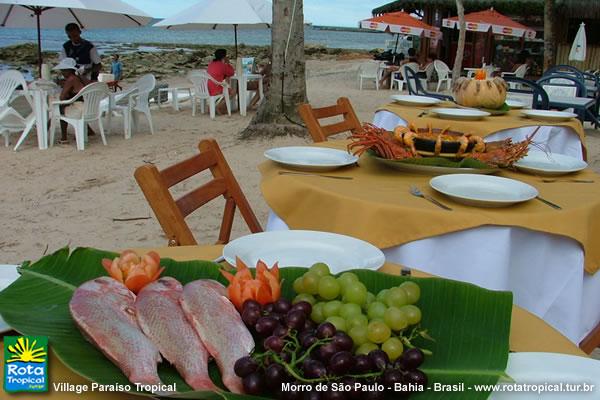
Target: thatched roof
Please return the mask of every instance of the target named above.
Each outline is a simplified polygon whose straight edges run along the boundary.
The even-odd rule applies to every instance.
[[[544,0],[463,0],[466,12],[477,11],[492,7],[503,14],[512,15],[543,15],[544,5]],[[564,15],[573,18],[600,19],[600,0],[556,0],[556,5],[559,15]],[[423,9],[424,6],[429,5],[444,10],[452,11],[456,12],[455,0],[397,0],[374,9],[372,11],[374,15],[403,9],[408,12]]]

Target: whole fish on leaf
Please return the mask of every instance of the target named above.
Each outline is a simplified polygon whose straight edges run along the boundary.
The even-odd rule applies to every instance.
[[[148,385],[161,385],[157,371],[157,365],[161,360],[158,348],[143,334],[137,323],[134,313],[134,306],[135,296],[124,284],[110,277],[100,277],[84,283],[76,289],[69,303],[71,314],[75,322],[86,338],[105,354],[127,377],[131,382]]]
[[[219,367],[224,385],[231,391],[235,393],[243,393],[242,381],[234,372],[234,364],[240,358],[248,355],[253,349],[255,345],[252,335],[246,327],[234,305],[227,298],[222,291],[215,286],[215,281],[207,280],[197,280],[184,285],[181,305],[188,319],[200,337],[207,350],[215,359]]]
[[[183,291],[183,287],[179,281],[170,277],[164,277],[142,288],[135,301],[135,309],[138,322],[143,331],[158,348],[160,352],[177,370],[188,384],[195,390],[215,390],[216,387],[211,380],[208,373],[208,353],[200,338],[187,319],[180,305],[180,301]]]

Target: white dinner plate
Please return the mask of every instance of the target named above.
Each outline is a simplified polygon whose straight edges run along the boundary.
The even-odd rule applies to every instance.
[[[416,106],[427,106],[437,104],[441,102],[441,100],[433,97],[414,95],[392,95],[391,97],[393,101],[403,105]]]
[[[0,291],[3,290],[20,277],[20,275],[17,271],[18,265],[0,265]],[[0,317],[0,334],[11,330],[10,326]]]
[[[463,108],[435,108],[430,111],[438,115],[437,116],[443,119],[464,120],[479,120],[486,117],[492,115],[488,112],[475,109]]]
[[[561,154],[556,154],[539,151],[529,151],[527,155],[515,163],[515,166],[520,170],[538,175],[551,176],[558,176],[580,171],[587,168],[588,164],[585,162],[574,157]]]
[[[270,266],[277,262],[280,267],[294,266],[309,267],[316,262],[325,262],[333,274],[352,269],[363,269],[376,270],[384,264],[385,257],[381,250],[369,243],[349,236],[319,231],[291,230],[272,231],[253,234],[241,237],[224,246],[223,256],[229,264],[234,265],[237,256],[250,267],[255,267],[258,260],[262,260]]]
[[[322,147],[296,146],[289,146],[270,149],[264,152],[264,156],[269,159],[290,168],[312,171],[327,171],[354,164],[358,161],[358,157],[351,154],[346,151]]]
[[[533,199],[538,195],[537,189],[525,183],[512,179],[487,175],[467,174],[454,174],[452,175],[441,175],[430,180],[430,185],[433,189],[450,197],[456,201],[463,204],[482,207],[503,207]]]
[[[588,400],[600,398],[600,361],[588,358],[562,354],[548,353],[510,353],[506,373],[518,384],[541,385],[547,384],[552,385],[563,385],[563,392],[554,391],[536,392],[496,391],[490,396],[488,400]],[[593,390],[586,392],[566,392],[566,385],[584,385],[594,385]]]
[[[528,105],[523,102],[518,100],[513,100],[507,99],[505,102],[508,107],[512,109],[521,109],[526,107]]]
[[[522,113],[525,116],[529,118],[541,120],[551,122],[562,122],[567,121],[578,116],[575,113],[559,111],[541,110],[523,110]]]

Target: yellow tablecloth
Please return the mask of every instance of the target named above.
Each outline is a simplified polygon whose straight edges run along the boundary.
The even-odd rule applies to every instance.
[[[513,306],[513,311],[510,338],[510,350],[518,352],[549,352],[569,354],[580,356],[588,356],[573,344],[569,340],[553,329],[540,319],[517,306]],[[71,371],[50,351],[49,368],[49,393],[36,394],[35,398],[47,398],[55,400],[73,400],[81,398],[95,400],[138,400],[142,397],[120,393],[86,392],[82,395],[71,393],[55,392],[52,387],[52,383],[66,382],[74,384],[89,384],[89,382]],[[184,247],[171,247],[155,249],[163,258],[170,258],[180,261],[203,259],[208,260],[213,260],[222,254],[222,246],[186,246]],[[382,273],[399,274],[401,268],[397,265],[387,263],[381,269]],[[25,393],[14,397],[24,399],[33,398],[33,395]],[[427,277],[429,276],[414,270],[414,276]],[[4,371],[3,357],[0,357],[0,370]],[[152,249],[136,249],[140,251],[145,252]],[[1,388],[2,398],[7,394]]]
[[[473,134],[484,137],[503,130],[519,128],[525,126],[561,126],[571,128],[580,138],[585,155],[585,132],[580,121],[574,118],[568,121],[555,123],[551,122],[537,120],[523,117],[520,110],[511,110],[507,114],[487,117],[481,120],[475,121],[462,121],[441,119],[428,114],[422,115],[425,112],[437,107],[447,107],[456,108],[456,104],[449,102],[444,102],[431,107],[419,107],[405,106],[395,103],[386,104],[378,109],[378,111],[384,110],[389,111],[397,115],[403,119],[414,124],[417,128],[426,128],[430,123],[433,128],[444,128],[449,127],[455,131]]]
[[[351,167],[326,173],[332,175],[351,176],[352,180],[331,179],[313,176],[277,174],[283,168],[270,160],[258,166],[263,176],[261,187],[263,195],[271,209],[293,229],[321,230],[353,236],[367,241],[380,248],[386,248],[437,235],[488,225],[516,226],[571,238],[579,242],[585,250],[585,270],[593,275],[600,267],[600,247],[597,240],[600,236],[600,176],[589,169],[567,177],[596,181],[590,184],[554,182],[544,184],[539,177],[516,172],[503,171],[497,175],[516,179],[535,186],[542,197],[561,206],[563,210],[556,210],[539,201],[535,200],[505,208],[478,208],[459,204],[431,189],[428,183],[432,176],[401,172],[384,166],[365,154],[359,161],[360,167]],[[454,211],[445,211],[423,199],[412,196],[409,192],[410,185],[416,185],[423,191],[451,207]],[[344,149],[349,141],[328,141],[320,145]]]

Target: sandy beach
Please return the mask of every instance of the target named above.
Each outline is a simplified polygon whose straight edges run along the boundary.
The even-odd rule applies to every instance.
[[[0,185],[4,190],[0,218],[4,223],[0,235],[3,263],[20,263],[25,260],[34,260],[63,246],[89,246],[113,250],[131,247],[153,247],[166,245],[166,240],[133,176],[135,168],[145,163],[155,163],[160,169],[196,154],[199,140],[212,137],[217,140],[261,223],[266,224],[268,209],[260,193],[260,175],[256,166],[263,161],[263,150],[278,146],[307,144],[311,142],[310,138],[286,137],[240,141],[236,136],[251,120],[253,112],[242,118],[237,112],[230,117],[220,115],[212,122],[206,113],[192,118],[190,104],[186,102],[179,113],[168,107],[152,110],[156,133],[151,136],[146,122],[142,122],[140,131],[130,140],[123,140],[122,118],[113,118],[112,134],[108,138],[108,146],[103,146],[98,136],[92,137],[85,151],[77,151],[72,135],[70,145],[57,145],[45,151],[38,150],[32,134],[19,152],[2,147],[0,151]],[[356,79],[357,60],[336,61],[308,60],[307,65],[307,81],[309,102],[317,106],[334,103],[339,96],[348,96],[362,121],[369,122],[378,106],[386,102],[391,92],[387,90],[358,90]],[[205,244],[213,243],[218,233],[224,202],[219,199],[202,208],[187,219],[198,241]],[[587,128],[587,140],[590,165],[600,173],[600,132]],[[238,215],[232,237],[238,237],[249,232]],[[198,185],[200,180],[191,179],[176,188],[175,193],[188,190]],[[172,85],[185,84],[182,76],[172,76],[164,80]],[[148,218],[129,221],[114,220],[131,218]]]

